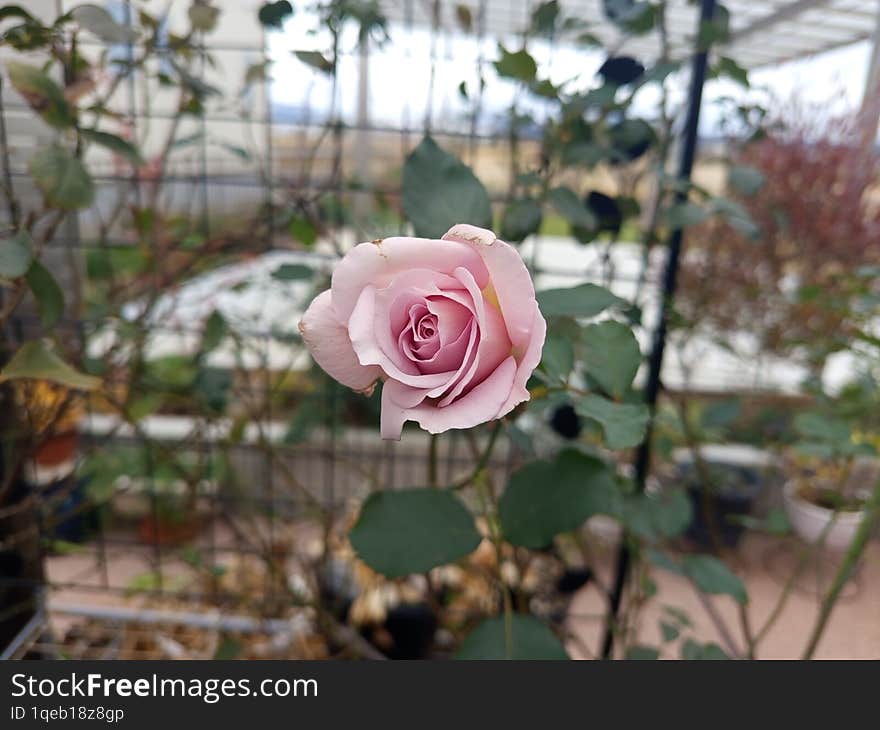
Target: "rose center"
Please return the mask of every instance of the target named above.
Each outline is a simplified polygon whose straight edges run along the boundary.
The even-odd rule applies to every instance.
[[[415,365],[421,373],[450,372],[460,367],[469,340],[472,314],[466,307],[445,297],[429,297],[409,302],[396,334],[400,354]]]
[[[435,315],[431,314],[427,314],[420,319],[414,329],[414,339],[423,341],[430,340],[437,336],[437,320]]]
[[[429,360],[437,353],[441,346],[437,316],[429,311],[423,302],[410,307],[408,324],[400,333],[399,342],[403,350],[410,359],[417,363]]]

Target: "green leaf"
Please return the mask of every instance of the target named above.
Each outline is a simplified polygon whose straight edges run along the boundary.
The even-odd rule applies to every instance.
[[[718,43],[724,43],[729,39],[730,33],[730,13],[725,7],[719,4],[715,6],[714,14],[710,21],[701,23],[699,31],[698,40],[699,48],[702,50],[708,49],[709,46]]]
[[[163,404],[165,396],[160,393],[147,393],[139,397],[135,398],[130,401],[126,410],[127,417],[133,422],[137,422],[159,410]]]
[[[219,146],[243,160],[248,161],[251,159],[251,153],[245,148],[239,145],[237,145],[224,141],[215,141]]]
[[[630,162],[644,155],[657,140],[657,135],[652,126],[642,119],[624,119],[608,128],[608,137],[614,149],[614,157],[616,162]]]
[[[750,88],[750,84],[748,71],[730,57],[719,57],[712,70],[712,75],[716,78],[721,78],[725,77],[730,79],[746,89]]]
[[[548,0],[539,5],[532,13],[531,18],[531,32],[537,35],[552,36],[556,29],[556,24],[560,14],[560,8],[558,0]]]
[[[656,9],[650,3],[639,0],[603,0],[602,4],[604,13],[607,19],[622,29],[633,33],[640,34],[647,32],[653,28],[656,21]]]
[[[466,637],[456,655],[458,660],[565,660],[569,658],[564,648],[556,636],[548,627],[533,616],[515,614],[510,617],[509,638],[505,616],[500,616],[486,619]]]
[[[76,121],[75,113],[64,96],[63,90],[41,68],[14,61],[7,61],[6,67],[12,84],[30,106],[35,111],[50,125],[59,128],[71,127]]]
[[[122,25],[116,22],[107,10],[97,5],[91,4],[84,4],[78,6],[71,11],[70,15],[81,27],[90,32],[102,40],[109,43],[129,43],[137,40],[138,34],[134,29]]]
[[[191,388],[198,375],[197,363],[191,357],[180,355],[168,355],[149,361],[146,365],[145,373],[147,377],[147,382],[153,387],[163,389],[177,389],[182,390]]]
[[[604,84],[601,86],[590,90],[590,91],[575,98],[578,102],[572,102],[567,110],[567,114],[583,114],[584,111],[592,107],[603,109],[613,106],[618,87],[612,84]],[[612,130],[617,128],[613,126]]]
[[[660,651],[656,648],[648,646],[637,645],[627,649],[625,656],[625,660],[658,660],[660,656]]]
[[[259,63],[255,63],[248,66],[245,72],[244,83],[245,87],[247,87],[258,82],[265,81],[270,78],[269,73],[271,62],[267,60]]]
[[[564,316],[590,318],[596,316],[611,306],[622,303],[622,300],[603,287],[591,283],[587,283],[574,287],[545,290],[538,293],[537,298],[541,312],[545,316]]]
[[[219,7],[213,6],[202,0],[194,0],[188,10],[188,16],[193,29],[202,32],[210,32],[214,30],[218,22],[221,11]]]
[[[768,533],[779,536],[783,536],[789,534],[792,528],[787,514],[784,509],[776,507],[769,510],[763,522],[762,529]]]
[[[687,628],[692,626],[692,623],[687,613],[681,609],[675,606],[665,605],[663,608],[663,612],[672,623],[680,628]]]
[[[656,24],[658,15],[658,6],[646,2],[644,3],[639,3],[640,7],[639,11],[632,16],[623,24],[626,30],[633,34],[640,35],[646,34],[654,28]]]
[[[48,329],[54,326],[60,319],[64,310],[64,295],[53,275],[38,261],[34,259],[26,275],[26,281],[37,303],[44,328]]]
[[[673,229],[679,229],[698,224],[706,220],[709,216],[709,211],[697,204],[686,201],[680,203],[676,203],[665,211],[664,216],[667,224]]]
[[[192,387],[194,392],[199,398],[202,404],[215,413],[222,413],[226,410],[233,381],[232,373],[228,369],[209,367],[202,367],[198,371]]]
[[[682,534],[692,522],[693,516],[693,509],[691,501],[683,489],[673,489],[657,495],[645,495],[648,503],[652,503],[652,514],[655,528],[660,536],[668,538],[676,537]]]
[[[286,263],[281,265],[271,273],[272,278],[282,281],[303,280],[310,279],[314,276],[314,272],[312,268],[303,264],[294,264]]]
[[[212,658],[215,660],[234,660],[243,655],[245,647],[241,642],[231,637],[225,637],[220,642]]]
[[[55,36],[52,28],[45,26],[31,16],[27,16],[22,23],[13,25],[0,35],[0,42],[19,51],[43,50],[54,41]],[[0,12],[12,11],[3,17],[17,17],[19,8],[15,6],[0,8]]]
[[[289,224],[289,231],[292,237],[304,246],[309,247],[313,246],[317,239],[317,232],[314,226],[307,219],[300,217],[294,217]]]
[[[524,48],[512,53],[506,50],[503,45],[499,44],[500,58],[493,64],[500,77],[509,78],[529,83],[534,82],[537,72],[537,65],[534,59]]]
[[[801,412],[794,418],[793,425],[798,435],[807,439],[836,446],[847,444],[851,441],[852,432],[848,424],[837,418],[827,417],[815,412]]]
[[[276,2],[268,2],[263,4],[258,12],[258,20],[264,27],[272,29],[282,29],[285,19],[293,15],[294,9],[291,3],[287,0],[280,0]]]
[[[633,447],[641,443],[645,435],[649,418],[648,408],[643,404],[630,404],[616,403],[595,394],[590,394],[576,401],[576,410],[580,415],[598,422],[604,431],[606,446],[611,449],[621,449]]]
[[[548,547],[557,534],[577,529],[587,518],[599,513],[613,514],[616,501],[616,488],[612,472],[603,461],[574,450],[563,450],[552,462],[541,460],[528,463],[513,474],[499,504],[499,513],[503,535],[513,544],[537,549]]]
[[[201,102],[205,97],[222,95],[221,90],[217,87],[207,83],[201,78],[192,74],[184,67],[172,61],[173,66],[179,77],[181,84],[193,94],[194,98],[189,106],[184,109],[187,113],[198,115],[202,113],[203,109]]]
[[[108,149],[112,152],[121,156],[135,166],[140,166],[145,163],[140,153],[132,143],[116,135],[104,132],[94,129],[81,129],[81,133],[83,137],[92,142]]]
[[[678,627],[665,621],[661,621],[660,626],[663,639],[664,642],[670,642],[676,640],[680,634],[680,631]]]
[[[362,560],[379,573],[392,577],[425,572],[435,567],[459,560],[469,554],[479,545],[481,537],[468,510],[452,492],[425,488],[375,492],[365,501],[357,522],[348,535],[352,546]]]
[[[22,7],[17,5],[6,5],[0,8],[0,22],[12,18],[18,18],[25,21],[36,23],[36,19]]]
[[[729,658],[725,652],[717,645],[713,643],[701,644],[692,639],[688,639],[682,644],[681,654],[681,658],[685,660],[728,660]]]
[[[501,239],[511,243],[518,243],[539,230],[542,222],[542,211],[538,202],[531,198],[525,197],[510,201],[505,208],[502,215],[501,228]]]
[[[730,168],[728,174],[728,182],[730,186],[740,193],[747,196],[753,196],[761,189],[765,181],[765,177],[761,171],[751,166],[741,165],[735,165]]]
[[[295,51],[294,54],[298,59],[307,65],[324,73],[333,73],[334,69],[334,65],[332,61],[328,59],[318,51]]]
[[[0,277],[11,279],[23,276],[29,269],[33,256],[33,241],[28,231],[20,231],[10,237],[0,242]]]
[[[732,227],[743,235],[750,238],[755,239],[760,235],[760,229],[754,221],[749,213],[739,202],[726,198],[722,198],[718,197],[711,200],[712,212],[725,218],[726,222]]]
[[[228,333],[229,328],[225,319],[219,311],[215,310],[211,314],[206,321],[203,333],[201,351],[203,353],[210,352],[219,346]]]
[[[60,539],[44,538],[45,550],[53,554],[60,555],[69,555],[82,553],[89,548],[85,545]]]
[[[57,143],[54,143],[37,151],[30,162],[30,171],[36,183],[42,191],[48,203],[66,210],[73,210],[87,207],[93,202],[95,191],[92,179],[80,160],[76,159],[68,150]]]
[[[513,448],[520,455],[527,459],[533,459],[536,455],[532,437],[521,428],[514,423],[508,421],[506,424],[506,432]]]
[[[607,157],[608,151],[600,145],[589,142],[575,140],[568,143],[562,148],[561,155],[563,164],[571,166],[582,165],[592,168]]]
[[[666,555],[654,549],[649,549],[647,552],[648,559],[653,565],[678,575],[684,575],[684,572],[681,566],[676,563]]]
[[[659,83],[664,81],[667,77],[676,72],[681,68],[681,62],[662,62],[657,64],[645,72],[638,82],[640,87],[652,83]]]
[[[471,10],[467,5],[457,4],[455,7],[455,13],[457,22],[459,27],[463,32],[467,33],[471,32],[473,25],[473,15]]]
[[[548,193],[548,200],[568,222],[575,226],[587,229],[594,229],[598,225],[594,215],[570,188],[556,187]]]
[[[100,379],[80,373],[68,364],[56,353],[50,340],[42,339],[27,342],[20,347],[0,373],[0,382],[17,379],[36,379],[47,380],[73,389],[84,390],[93,390],[100,386]]]
[[[744,584],[723,562],[716,558],[708,555],[687,555],[683,557],[681,565],[683,573],[692,580],[704,593],[730,595],[739,603],[744,604],[748,602],[748,595]]]
[[[735,398],[731,398],[714,402],[708,405],[702,412],[700,418],[700,425],[705,429],[721,428],[727,426],[739,416],[741,409],[741,404],[739,400]]]
[[[171,146],[171,149],[178,149],[193,145],[205,139],[206,136],[204,132],[200,131],[180,138],[175,139]]]
[[[683,533],[692,520],[692,508],[690,500],[682,489],[656,494],[630,494],[624,499],[621,511],[617,516],[629,531],[646,540],[652,541],[664,538],[673,538]],[[676,565],[675,572],[681,572]]]
[[[610,320],[587,326],[583,332],[583,363],[586,371],[609,395],[620,397],[628,391],[641,363],[641,354],[638,343],[630,328],[619,322]]]
[[[566,381],[574,366],[575,355],[571,340],[562,334],[550,331],[548,335],[543,348],[541,365],[543,369],[552,380]]]
[[[543,79],[541,80],[537,80],[528,87],[530,91],[537,96],[547,99],[557,100],[561,86],[557,87],[548,79]]]
[[[492,228],[492,214],[489,196],[482,184],[467,165],[439,147],[430,136],[426,136],[407,158],[403,170],[403,207],[406,215],[413,225],[417,236],[438,239],[454,225],[464,222],[483,228]]]
[[[750,530],[765,532],[772,535],[783,536],[791,532],[791,524],[785,511],[781,508],[774,508],[769,510],[765,518],[757,518],[750,515],[741,515],[729,521],[735,522]]]

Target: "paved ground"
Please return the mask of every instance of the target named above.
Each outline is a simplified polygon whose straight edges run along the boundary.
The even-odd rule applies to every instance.
[[[846,586],[816,653],[816,658],[837,659],[880,659],[880,544],[876,541],[871,544],[853,580]],[[746,583],[750,598],[748,609],[749,622],[753,632],[759,631],[777,603],[785,584],[799,560],[801,545],[794,538],[783,540],[750,534],[743,542],[736,556],[735,569]],[[758,647],[757,658],[778,659],[796,658],[801,656],[818,611],[818,596],[825,592],[836,561],[826,555],[821,561],[813,562],[791,592],[783,610]],[[693,631],[686,633],[701,640],[724,644],[696,593],[685,579],[667,572],[655,571],[658,594],[646,607],[639,631],[640,640],[647,644],[657,646],[661,644],[660,619],[665,605],[675,606],[687,612],[694,625]],[[595,617],[602,609],[603,603],[597,591],[587,589],[578,594],[572,606],[570,624],[573,631],[594,651],[599,642],[599,624]],[[739,613],[733,600],[726,597],[715,597],[711,600],[739,648],[743,646]],[[678,657],[679,645],[671,644],[664,651],[664,656]],[[572,652],[582,656],[585,652],[577,646],[571,646]]]
[[[875,541],[869,547],[867,554],[836,608],[817,653],[820,658],[880,659],[880,542]],[[747,584],[750,597],[748,612],[753,631],[759,630],[772,610],[796,564],[801,546],[794,538],[782,540],[751,534],[744,541],[735,557],[734,568]],[[759,646],[758,658],[795,658],[800,656],[817,613],[818,597],[825,590],[835,562],[826,556],[822,561],[812,564],[792,591],[782,612]],[[694,626],[680,638],[693,637],[703,642],[724,643],[700,599],[687,581],[671,573],[654,571],[658,593],[645,609],[639,629],[640,642],[656,646],[661,644],[659,621],[665,605],[675,606],[687,612]],[[577,637],[568,647],[574,656],[585,659],[598,648],[603,602],[596,588],[587,587],[576,596],[570,612],[569,627]],[[115,547],[107,547],[107,577],[113,586],[125,586],[138,576],[144,576],[151,568],[152,551],[147,548]],[[51,557],[48,562],[49,578],[56,583],[72,582],[100,587],[104,574],[91,553]],[[133,604],[120,592],[68,588],[54,591],[51,598],[55,603],[108,605]],[[710,599],[727,626],[734,642],[742,647],[740,620],[735,603],[725,596]],[[185,586],[187,570],[180,564],[165,564],[165,573],[168,587]],[[608,549],[598,555],[605,581],[610,571],[612,551]],[[664,648],[664,657],[678,657],[680,645],[674,642]],[[56,622],[62,629],[71,620],[57,617]]]

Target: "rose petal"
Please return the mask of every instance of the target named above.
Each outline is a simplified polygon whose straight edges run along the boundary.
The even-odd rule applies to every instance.
[[[407,358],[414,362],[421,374],[427,371],[422,366],[422,362],[429,361],[435,357],[441,346],[436,323],[436,316],[428,312],[425,302],[420,302],[411,306],[409,312],[409,323],[401,330],[397,340],[398,348]],[[438,372],[450,368],[435,368],[427,372]],[[427,332],[429,327],[431,331],[427,335],[422,332]]]
[[[450,275],[457,266],[464,266],[473,272],[482,287],[488,280],[488,272],[480,257],[471,245],[457,241],[441,241],[409,237],[393,237],[371,243],[363,243],[356,246],[343,258],[334,271],[331,286],[335,310],[341,322],[348,321],[362,291],[369,283],[379,289],[388,285],[399,273],[422,268]]]
[[[371,330],[362,332],[363,337],[371,336],[386,358],[395,364],[399,370],[411,375],[417,375],[422,371],[401,351],[399,335],[409,323],[409,313],[414,306],[426,306],[425,297],[430,294],[440,294],[441,288],[448,289],[460,288],[462,284],[456,279],[438,272],[421,269],[416,269],[398,274],[387,287],[375,291],[374,318]]]
[[[502,241],[498,240],[493,232],[465,224],[460,224],[453,227],[443,236],[443,240],[458,241],[472,245],[482,259],[488,272],[500,310],[503,314],[509,337],[513,345],[524,352],[530,342],[535,296],[534,287],[528,271],[520,255],[513,247]]]
[[[388,388],[388,397],[392,399],[397,406],[404,409],[412,408],[417,406],[425,400],[428,391],[424,389],[413,388],[392,380],[388,380],[383,384],[383,388]]]
[[[375,288],[368,285],[364,289],[350,318],[348,332],[352,346],[360,363],[364,365],[378,365],[388,377],[397,380],[406,385],[418,388],[433,388],[446,384],[455,372],[449,372],[423,375],[419,373],[416,365],[401,354],[395,346],[396,358],[392,360],[377,343],[375,329]],[[405,363],[406,373],[398,366],[398,362]]]
[[[403,407],[394,400],[397,396],[396,389],[383,386],[382,398],[381,429],[382,438],[399,440],[404,423],[408,420],[414,420],[423,428],[433,434],[441,433],[452,428],[470,428],[503,415],[501,411],[509,397],[518,365],[513,357],[509,357],[485,380],[464,396],[446,407],[439,408],[431,403],[424,403],[412,408]]]
[[[505,415],[520,403],[530,399],[530,395],[526,387],[526,383],[534,370],[540,362],[546,335],[546,322],[541,314],[536,302],[533,305],[533,319],[531,340],[526,351],[518,365],[514,380],[514,384],[508,399],[499,412],[499,417]]]
[[[378,367],[361,365],[353,348],[346,328],[337,320],[332,304],[331,291],[327,290],[318,295],[305,312],[299,326],[303,340],[318,365],[337,381],[355,390],[369,391],[383,372]]]
[[[458,302],[443,295],[427,296],[426,303],[427,309],[437,317],[440,341],[442,345],[449,344],[459,339],[462,333],[473,317],[472,311]]]
[[[480,329],[475,356],[470,368],[460,370],[443,399],[437,404],[441,407],[447,406],[473,384],[478,384],[492,372],[510,353],[511,345],[506,333],[501,315],[491,304],[486,304],[475,280],[466,269],[460,268],[455,270],[455,276],[467,289],[470,294],[477,312],[477,319]]]
[[[475,318],[468,329],[469,337],[466,350],[452,377],[445,383],[431,390],[428,395],[433,398],[438,398],[445,395],[464,378],[469,382],[478,364],[477,359],[480,331],[479,320]]]
[[[474,374],[474,382],[480,382],[511,353],[511,342],[507,334],[502,313],[497,308],[494,303],[485,301],[476,281],[466,269],[461,268],[456,270],[456,278],[463,283],[473,298],[475,303],[479,302],[478,309],[479,322],[481,329],[478,343],[479,347],[477,354],[479,361],[479,366]]]
[[[462,288],[454,277],[427,270],[419,269],[398,274],[389,285],[377,290],[378,298],[377,304],[383,310],[381,314],[389,320],[391,333],[396,334],[407,325],[412,307],[417,304],[425,305],[427,296],[438,294],[445,290]]]
[[[428,359],[423,359],[419,364],[420,371],[424,373],[445,372],[458,369],[467,358],[467,351],[472,332],[476,325],[472,318],[468,326],[463,329],[457,340],[445,346],[441,346],[434,356]],[[473,332],[474,338],[477,332]]]

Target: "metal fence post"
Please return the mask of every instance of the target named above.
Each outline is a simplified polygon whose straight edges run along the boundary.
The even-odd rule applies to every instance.
[[[643,492],[650,467],[653,425],[661,382],[661,372],[670,316],[675,295],[680,258],[683,240],[683,229],[679,228],[671,232],[667,245],[668,255],[661,292],[660,317],[653,334],[647,379],[645,387],[645,401],[650,411],[650,418],[644,441],[638,449],[635,461],[635,478],[637,491]],[[692,61],[688,98],[677,171],[678,181],[690,182],[697,144],[699,119],[708,58],[708,49],[697,46]],[[610,599],[602,650],[602,658],[609,658],[613,650],[616,623],[631,562],[631,553],[624,540],[619,549],[615,577]],[[715,0],[701,0],[697,38],[699,44],[699,29],[713,18],[717,4]],[[686,201],[688,190],[679,188],[676,194],[676,202]]]

